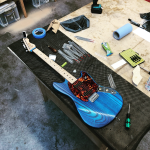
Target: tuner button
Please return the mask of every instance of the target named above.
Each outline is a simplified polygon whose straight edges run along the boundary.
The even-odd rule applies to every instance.
[[[25,51],[28,52],[28,50]]]

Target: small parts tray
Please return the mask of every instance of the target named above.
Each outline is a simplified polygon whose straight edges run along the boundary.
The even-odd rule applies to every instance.
[[[87,18],[83,15],[76,17],[65,21],[60,23],[63,28],[68,31],[75,33],[85,29],[89,28],[90,24],[90,22],[88,18]]]

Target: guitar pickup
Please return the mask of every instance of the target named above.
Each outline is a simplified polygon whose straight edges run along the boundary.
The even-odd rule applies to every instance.
[[[88,100],[92,102],[94,102],[99,96],[96,92],[94,93],[90,96]]]

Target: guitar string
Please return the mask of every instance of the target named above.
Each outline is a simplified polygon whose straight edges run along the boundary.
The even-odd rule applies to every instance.
[[[89,92],[91,89],[89,90],[89,87],[84,84],[81,84],[82,85],[82,87],[79,85],[79,88],[77,87],[77,88],[79,91],[82,92],[84,89],[86,92],[84,93],[85,94],[86,92]],[[43,55],[43,53],[39,50],[40,53]],[[28,45],[29,49],[31,48]],[[41,57],[40,54],[38,56]],[[57,64],[59,66],[59,68],[62,68]],[[81,93],[83,96],[85,96]],[[69,73],[65,70],[66,72]],[[88,94],[89,95],[91,92]],[[82,90],[81,88],[83,88]],[[60,70],[60,69],[57,69]],[[37,54],[37,53],[36,53]],[[81,81],[80,81],[81,82]],[[80,88],[80,89],[79,89]]]

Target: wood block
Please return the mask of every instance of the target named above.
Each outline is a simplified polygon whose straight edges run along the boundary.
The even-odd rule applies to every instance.
[[[138,64],[133,71],[133,76],[132,80],[134,85],[137,86],[138,86],[138,85],[142,79],[142,76],[140,74],[140,68]]]

